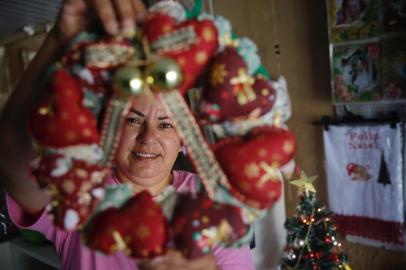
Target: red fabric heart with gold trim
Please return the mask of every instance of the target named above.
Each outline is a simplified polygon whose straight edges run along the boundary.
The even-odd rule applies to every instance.
[[[222,204],[212,201],[205,195],[201,193],[197,195],[185,194],[180,195],[174,214],[172,221],[173,234],[176,246],[186,257],[191,258],[199,257],[213,250],[211,249],[219,244],[227,244],[234,243],[247,233],[248,227],[243,221],[241,214],[241,209],[232,205]]]
[[[120,209],[110,208],[96,215],[90,226],[88,234],[86,234],[86,242],[89,247],[93,249],[99,250],[107,254],[110,254],[117,251],[123,251],[128,255],[135,258],[151,258],[158,255],[162,255],[165,251],[168,235],[167,223],[164,215],[160,207],[154,201],[151,195],[146,190],[136,195],[127,201]]]
[[[58,70],[53,75],[50,87],[50,93],[47,99],[34,111],[30,121],[30,129],[33,136],[42,146],[47,147],[59,148],[64,147],[81,144],[90,144],[99,142],[99,137],[96,120],[89,109],[85,108],[82,103],[83,94],[77,81],[66,70]]]
[[[197,78],[208,63],[218,46],[217,29],[212,21],[208,20],[190,20],[177,24],[174,18],[168,15],[161,13],[152,13],[146,20],[142,30],[149,42],[152,49],[156,50],[159,55],[169,57],[175,60],[180,65],[183,75],[183,81],[179,88],[180,92],[183,94],[194,84]]]
[[[253,130],[245,137],[226,139],[215,146],[215,155],[226,175],[232,188],[231,191],[235,196],[250,206],[258,208],[269,208],[280,197],[282,185],[278,169],[292,159],[296,146],[296,141],[294,136],[289,130],[272,127],[261,127]]]
[[[240,118],[257,117],[271,110],[276,99],[276,92],[266,78],[260,75],[254,77],[248,76],[247,66],[243,59],[234,48],[228,48],[216,56],[209,72],[209,78],[202,94],[202,113],[204,117],[212,122],[216,122]]]

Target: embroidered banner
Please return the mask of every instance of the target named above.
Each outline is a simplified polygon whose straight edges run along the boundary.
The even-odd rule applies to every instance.
[[[357,236],[350,239],[376,246],[384,246],[388,248],[400,247],[405,244],[403,236],[404,230],[403,173],[402,140],[401,128],[399,125],[392,129],[389,125],[377,125],[360,127],[338,126],[333,126],[323,134],[324,140],[330,209],[336,214],[337,229],[348,236]]]

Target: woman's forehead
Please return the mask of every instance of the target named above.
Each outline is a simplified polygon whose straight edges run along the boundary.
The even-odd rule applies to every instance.
[[[139,95],[132,98],[131,103],[131,110],[135,110],[142,113],[146,115],[149,113],[157,114],[160,116],[164,116],[168,115],[164,108],[157,95],[153,95]]]

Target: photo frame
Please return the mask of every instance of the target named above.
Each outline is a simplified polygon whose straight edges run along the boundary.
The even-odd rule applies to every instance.
[[[377,37],[381,32],[379,20],[379,0],[328,0],[328,10],[330,30],[330,40],[335,43],[358,40],[368,38]]]
[[[333,98],[335,103],[346,102],[362,102],[377,101],[381,99],[382,95],[380,89],[380,63],[381,49],[379,43],[370,43],[368,44],[363,44],[343,46],[334,47],[332,59],[333,79]]]

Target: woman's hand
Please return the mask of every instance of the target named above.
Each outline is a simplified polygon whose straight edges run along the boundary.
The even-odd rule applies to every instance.
[[[146,9],[141,0],[65,0],[62,5],[54,30],[57,38],[62,44],[68,41],[80,32],[90,28],[93,24],[99,20],[108,34],[113,35],[121,31],[127,32],[134,31],[135,21],[142,20],[146,13]]]
[[[181,254],[181,253],[177,251],[169,250],[165,255],[156,259],[143,263],[139,265],[140,269],[145,270],[219,270],[216,264],[215,257],[212,255],[208,255],[192,260],[185,259]]]

